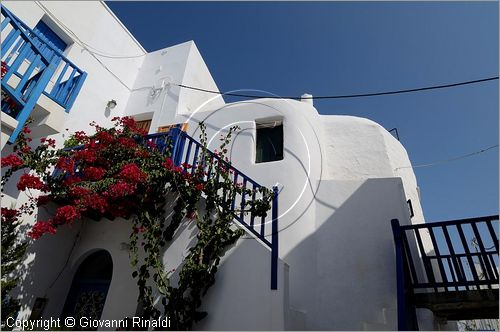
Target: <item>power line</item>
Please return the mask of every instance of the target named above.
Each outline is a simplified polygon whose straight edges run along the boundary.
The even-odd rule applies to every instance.
[[[62,26],[67,32],[73,36],[76,43],[85,50],[107,71],[121,83],[124,87],[130,91],[132,90],[123,80],[104,64],[97,56],[98,54],[90,49],[87,44],[80,39],[77,35],[54,15],[44,6],[37,0],[36,4],[48,15]],[[143,56],[145,55],[140,55]]]
[[[77,44],[84,48],[95,55],[100,55],[98,56],[105,57],[115,59],[129,59],[143,57],[147,54],[146,53],[142,54],[128,56],[116,55],[106,54],[103,52],[83,41],[68,27],[54,15],[42,4],[38,1],[34,2],[47,14],[69,33],[76,39]]]
[[[466,158],[483,153],[487,151],[498,147],[499,145],[497,144],[492,146],[491,146],[474,152],[459,156],[447,159],[434,162],[430,163],[416,165],[410,166],[406,166],[395,168],[395,170],[409,168],[420,168],[433,166],[447,163],[455,161]]]
[[[494,77],[486,78],[456,83],[409,89],[399,90],[380,92],[356,94],[342,95],[318,96],[305,97],[287,96],[268,96],[252,95],[235,93],[214,91],[185,85],[172,83],[177,86],[188,89],[204,92],[218,94],[226,96],[231,96],[249,98],[260,98],[283,99],[293,99],[297,100],[304,99],[334,99],[349,98],[364,97],[386,95],[390,95],[406,93],[429,90],[448,88],[491,81],[500,79],[496,76]]]
[[[392,91],[357,94],[345,95],[323,96],[300,97],[292,96],[285,97],[279,96],[264,96],[241,94],[209,90],[180,84],[172,83],[174,85],[185,88],[210,93],[218,94],[222,95],[249,98],[261,98],[284,99],[293,99],[297,100],[304,99],[336,99],[388,95],[398,94],[437,89],[447,88],[465,85],[480,83],[494,80],[498,80],[498,76],[475,80],[456,83],[434,86]],[[75,33],[54,15],[39,1],[34,2],[47,14],[58,23],[69,33],[74,37],[76,42],[84,49],[90,53],[99,63],[125,87],[130,91],[133,90],[125,83],[99,59],[96,57],[98,56],[116,59],[128,59],[142,57],[147,54],[128,56],[110,55],[102,53],[95,48],[81,40]]]

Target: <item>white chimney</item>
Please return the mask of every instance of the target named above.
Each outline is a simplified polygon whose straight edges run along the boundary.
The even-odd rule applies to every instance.
[[[313,99],[311,94],[305,93],[302,95],[301,96],[301,102],[303,102],[307,103],[311,105],[313,105]]]

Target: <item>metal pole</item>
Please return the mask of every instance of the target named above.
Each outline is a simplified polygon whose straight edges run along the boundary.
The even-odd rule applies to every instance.
[[[271,246],[272,244],[271,251],[271,290],[277,290],[278,276],[277,277],[278,259],[278,200],[278,187],[274,185],[273,189],[272,212],[272,233]]]

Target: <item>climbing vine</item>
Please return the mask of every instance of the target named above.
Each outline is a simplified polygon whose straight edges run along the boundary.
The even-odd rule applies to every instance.
[[[19,136],[14,148],[14,153],[2,159],[2,167],[8,167],[2,178],[2,187],[14,172],[23,170],[16,187],[21,191],[25,191],[30,198],[27,207],[32,210],[39,206],[54,202],[58,204],[54,216],[48,220],[36,222],[28,234],[35,240],[47,233],[56,234],[58,227],[78,221],[86,222],[87,217],[99,218],[103,216],[110,218],[121,217],[131,220],[132,228],[130,234],[130,261],[139,291],[139,300],[143,304],[145,318],[169,317],[172,330],[187,330],[208,314],[200,310],[202,298],[214,283],[219,263],[227,248],[236,242],[244,231],[233,223],[236,214],[251,213],[255,216],[265,216],[270,207],[273,192],[263,187],[256,189],[260,198],[250,200],[242,206],[235,207],[233,202],[236,196],[243,194],[253,196],[255,190],[245,188],[242,184],[236,183],[226,154],[232,135],[237,127],[231,128],[226,136],[221,137],[220,150],[210,154],[207,148],[207,134],[202,123],[200,139],[202,146],[198,161],[195,165],[185,164],[177,165],[169,154],[172,148],[159,149],[153,141],[144,138],[145,133],[138,127],[133,119],[126,117],[113,119],[115,126],[106,129],[92,122],[96,132],[92,136],[78,131],[66,141],[64,149],[55,149],[55,140],[42,138],[40,144],[33,150],[29,144],[29,129],[25,128]],[[175,283],[170,280],[174,271],[166,271],[162,259],[162,254],[183,222],[194,222],[197,227],[197,240],[182,263]],[[173,212],[166,215],[166,202],[173,202]]]

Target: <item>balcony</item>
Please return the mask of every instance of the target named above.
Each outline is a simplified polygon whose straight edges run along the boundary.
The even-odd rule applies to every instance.
[[[38,137],[58,133],[62,128],[65,118],[65,113],[69,112],[86,78],[87,74],[70,61],[44,36],[37,31],[33,31],[2,5],[1,12],[1,26],[2,40],[1,45],[2,79],[1,83],[2,93],[2,149],[6,142],[13,144],[29,117],[33,120],[31,128],[34,137]]]
[[[499,215],[476,218],[401,226],[396,219],[392,221],[395,242],[396,254],[398,298],[398,330],[418,330],[416,318],[415,308],[425,308],[431,310],[436,316],[449,320],[492,319],[498,319],[499,291],[499,249],[497,232]],[[424,243],[426,238],[430,238],[431,248],[425,248]]]

